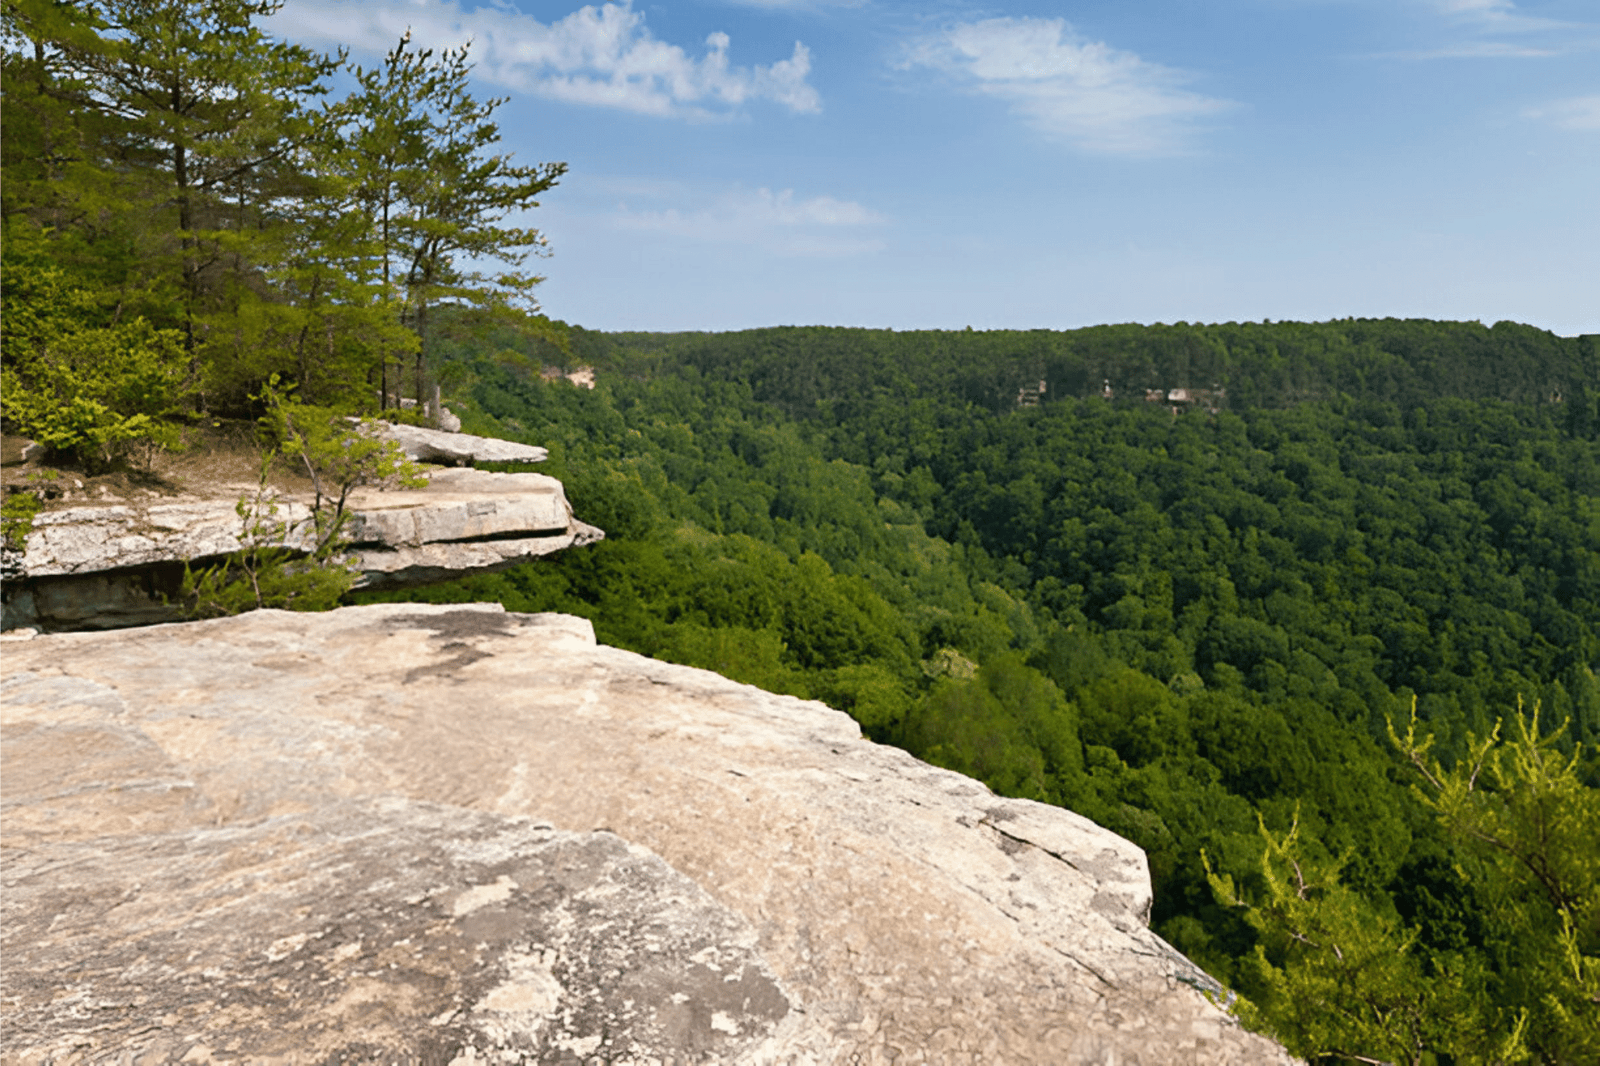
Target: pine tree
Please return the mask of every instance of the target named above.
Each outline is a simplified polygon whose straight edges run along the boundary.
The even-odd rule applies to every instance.
[[[567,169],[565,162],[514,166],[509,155],[493,152],[501,137],[492,115],[506,100],[498,97],[480,103],[468,92],[468,49],[416,51],[407,34],[386,57],[383,71],[357,70],[363,90],[352,99],[353,143],[367,143],[378,149],[360,183],[387,256],[393,257],[392,276],[404,289],[401,319],[414,329],[421,342],[415,352],[414,385],[419,403],[425,399],[429,307],[444,301],[488,305],[519,305],[525,310],[537,310],[534,289],[544,278],[519,271],[529,258],[544,253],[545,239],[537,229],[504,224],[508,217],[538,206],[537,197],[554,186]]]

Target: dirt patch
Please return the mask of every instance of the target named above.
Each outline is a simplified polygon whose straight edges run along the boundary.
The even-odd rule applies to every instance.
[[[258,485],[263,455],[253,421],[215,421],[182,430],[182,447],[150,456],[146,469],[130,465],[91,474],[81,465],[52,454],[21,463],[22,438],[6,436],[0,449],[7,461],[0,470],[4,491],[29,490],[39,494],[46,510],[91,503],[112,503],[158,497],[234,498]],[[268,477],[270,486],[292,496],[308,496],[313,489],[309,476],[281,457],[273,462]]]

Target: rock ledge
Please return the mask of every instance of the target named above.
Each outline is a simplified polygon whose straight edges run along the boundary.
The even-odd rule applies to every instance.
[[[209,622],[9,641],[4,659],[4,1062],[330,1062],[1022,1064],[1289,1063],[1281,1048],[1241,1030],[1199,990],[1215,984],[1145,927],[1151,893],[1142,851],[1069,811],[994,796],[979,783],[863,740],[847,715],[594,643],[589,623],[570,617],[403,603],[304,615],[267,611]]]
[[[68,507],[38,514],[24,552],[5,551],[5,627],[36,626],[55,631],[116,628],[170,621],[175,617],[161,596],[175,597],[184,561],[205,565],[242,548],[243,523],[236,509],[239,499],[254,497],[255,485],[219,485],[205,496],[161,497]],[[537,473],[494,473],[475,469],[445,468],[432,470],[425,489],[389,492],[357,489],[349,500],[355,566],[364,573],[359,587],[382,588],[425,584],[495,570],[603,538],[604,532],[575,518],[560,480]],[[311,512],[306,500],[281,496],[274,499],[281,520],[303,524]],[[464,439],[464,454],[479,455],[478,442],[543,453],[543,449],[455,434],[437,434]],[[291,537],[285,546],[309,551],[310,537]]]

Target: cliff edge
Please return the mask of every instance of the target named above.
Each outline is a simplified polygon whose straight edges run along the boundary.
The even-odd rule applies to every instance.
[[[268,611],[209,622],[7,640],[4,659],[4,1062],[887,1063],[1286,1063],[1282,1048],[1240,1029],[1206,994],[1215,984],[1146,928],[1151,889],[1142,851],[1068,810],[994,796],[983,785],[865,740],[844,713],[597,644],[587,623],[567,616],[509,614],[497,607],[400,604],[308,615]]]
[[[204,568],[243,548],[246,524],[238,508],[263,492],[258,477],[260,458],[254,445],[196,476],[145,479],[167,491],[129,485],[85,487],[81,478],[51,470],[46,481],[28,481],[40,468],[27,466],[8,479],[8,488],[54,494],[50,503],[32,520],[20,546],[0,543],[0,629],[33,628],[56,632],[127,627],[174,621],[185,562]],[[388,588],[424,585],[497,570],[602,539],[605,532],[576,518],[559,479],[531,472],[494,472],[473,468],[475,463],[534,464],[547,458],[547,449],[503,440],[380,422],[373,424],[411,459],[427,464],[424,487],[406,490],[354,489],[348,501],[350,519],[345,529],[351,563],[360,573],[358,588]],[[291,530],[281,546],[303,553],[315,545],[311,523],[312,485],[294,471],[281,471],[262,499]]]

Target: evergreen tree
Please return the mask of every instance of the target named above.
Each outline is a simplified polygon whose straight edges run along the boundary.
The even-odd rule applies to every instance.
[[[542,278],[518,270],[530,258],[544,253],[545,241],[537,229],[506,225],[505,218],[538,206],[537,197],[557,184],[567,167],[563,162],[516,166],[509,155],[493,152],[501,137],[492,116],[506,99],[476,100],[468,90],[468,49],[417,50],[407,32],[377,70],[355,69],[360,88],[336,112],[351,147],[349,173],[381,249],[381,271],[386,287],[401,286],[400,316],[419,336],[413,368],[413,389],[420,403],[426,399],[428,309],[441,302],[517,305],[529,311],[538,308],[533,291]],[[380,372],[386,393],[388,361]]]

